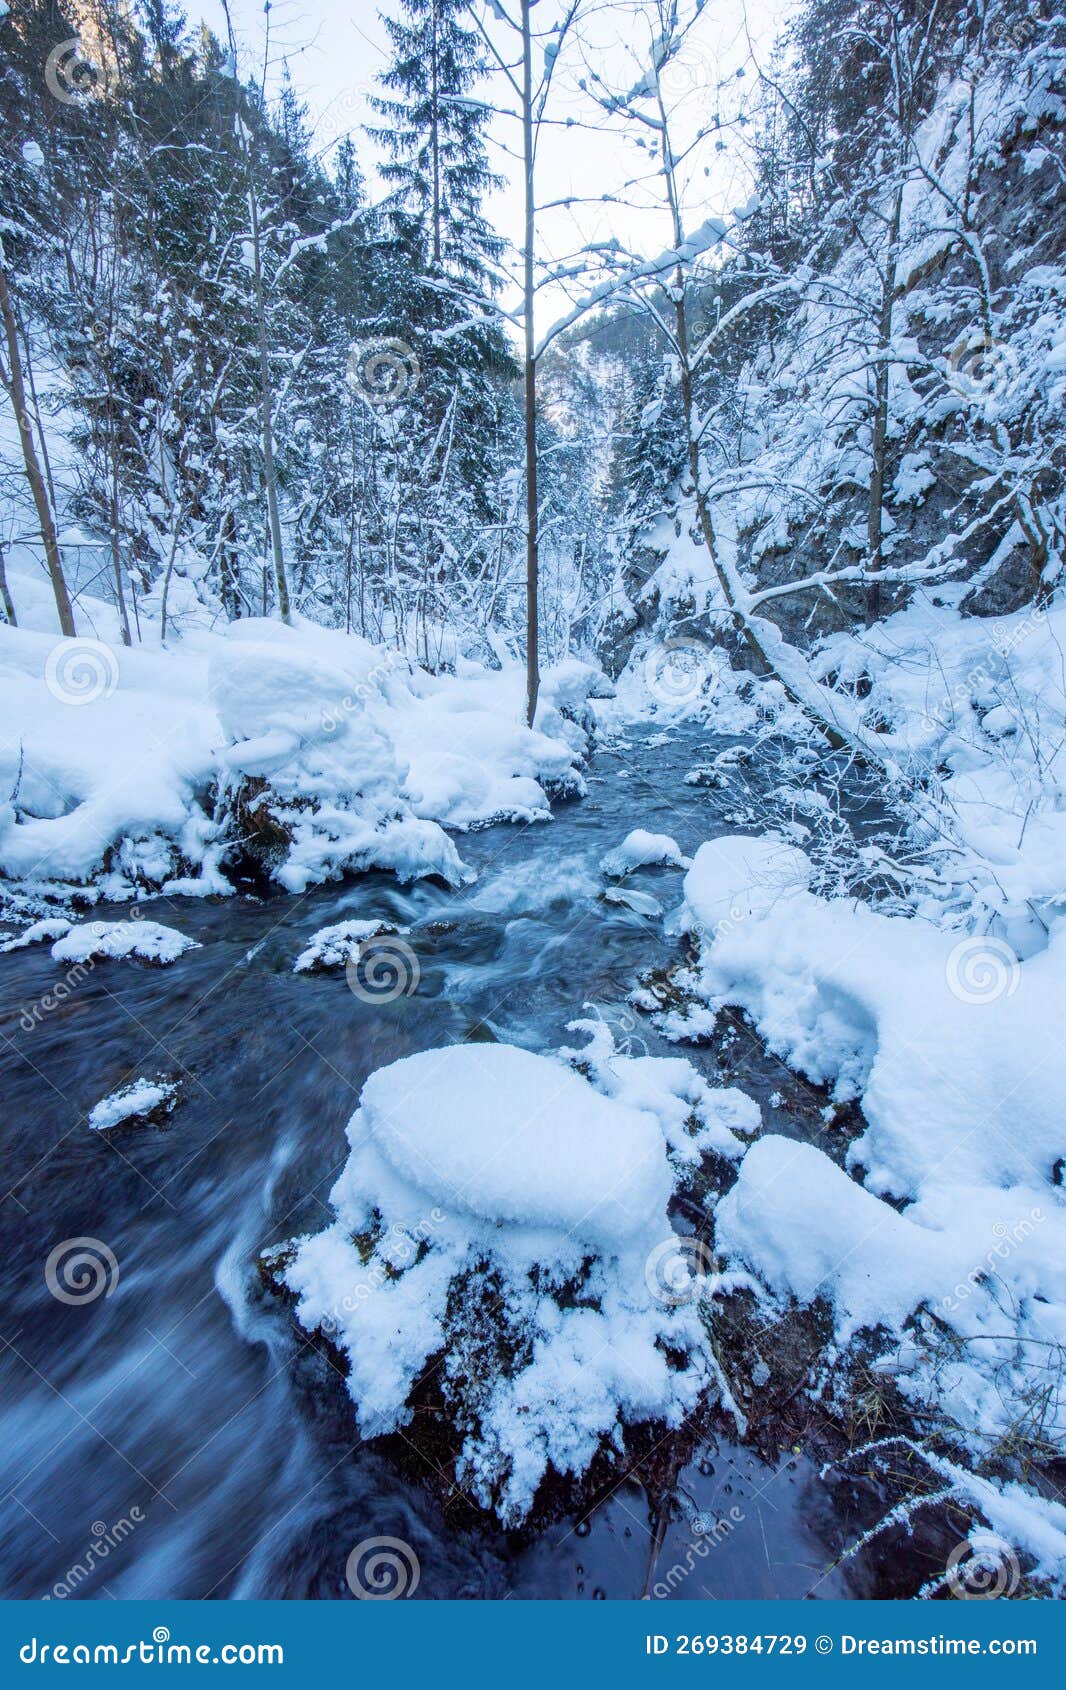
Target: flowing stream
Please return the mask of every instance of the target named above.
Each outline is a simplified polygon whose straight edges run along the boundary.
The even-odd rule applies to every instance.
[[[201,942],[170,968],[100,961],[53,1010],[27,1015],[66,972],[42,944],[1,957],[4,1315],[1,1333],[0,1586],[7,1597],[347,1597],[345,1562],[354,1545],[379,1535],[404,1539],[419,1557],[421,1597],[640,1597],[648,1571],[651,1524],[647,1497],[628,1480],[587,1521],[563,1520],[533,1540],[446,1528],[431,1492],[358,1443],[353,1421],[316,1404],[294,1376],[292,1325],[256,1292],[256,1255],[266,1245],[327,1224],[329,1191],[346,1155],[344,1129],[368,1073],[407,1054],[460,1039],[493,1038],[544,1051],[584,1042],[565,1025],[595,1012],[638,1049],[674,1054],[625,1003],[639,972],[670,957],[662,920],[681,900],[678,870],[640,870],[629,877],[639,908],[603,901],[599,859],[635,825],[672,834],[688,854],[705,838],[736,828],[734,797],[684,784],[685,772],[728,743],[690,725],[664,734],[644,726],[600,747],[589,766],[590,797],[559,807],[551,824],[493,826],[459,840],[479,879],[458,893],[375,874],[298,897],[153,900],[144,911]],[[813,1462],[799,1451],[770,1466],[739,1444],[713,1442],[682,1475],[679,1505],[655,1561],[658,1592],[678,1599],[876,1594],[831,1565],[845,1530]],[[422,972],[416,993],[376,1006],[359,1001],[341,975],[294,976],[291,964],[314,930],[345,918],[384,917],[406,926]],[[145,1125],[103,1139],[86,1128],[87,1111],[131,1074],[180,1076],[183,1099],[165,1127]],[[109,1294],[75,1305],[56,1300],[45,1283],[45,1262],[54,1245],[83,1236],[104,1242],[118,1266]],[[739,1039],[728,1079],[758,1096],[768,1130],[798,1132],[797,1083],[752,1040]],[[692,1515],[723,1523],[709,1536],[693,1528]],[[717,1075],[710,1051],[684,1052]]]

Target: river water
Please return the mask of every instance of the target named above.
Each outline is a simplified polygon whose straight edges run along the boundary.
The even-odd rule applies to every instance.
[[[541,1051],[583,1041],[565,1030],[573,1017],[596,1012],[655,1054],[668,1050],[625,1006],[639,971],[669,957],[661,915],[602,901],[598,860],[635,825],[672,834],[685,851],[735,826],[736,796],[685,785],[685,772],[728,743],[690,725],[665,734],[643,726],[600,746],[589,767],[590,797],[558,807],[551,824],[493,826],[458,842],[478,881],[457,893],[374,874],[298,897],[152,900],[144,915],[177,927],[202,945],[166,969],[101,961],[59,1006],[28,1025],[26,1013],[65,973],[43,944],[0,957],[3,1316],[0,1325],[0,1584],[4,1597],[349,1597],[344,1566],[354,1545],[379,1535],[404,1539],[420,1560],[419,1597],[640,1597],[648,1572],[652,1519],[641,1487],[625,1482],[587,1521],[563,1520],[531,1542],[492,1531],[449,1531],[430,1492],[358,1442],[352,1422],[315,1402],[296,1376],[291,1322],[256,1293],[256,1256],[267,1245],[327,1224],[329,1191],[345,1157],[344,1127],[369,1072],[412,1052],[470,1038],[496,1038]],[[771,1466],[740,1445],[713,1441],[682,1475],[679,1504],[656,1561],[658,1589],[676,1599],[866,1595],[856,1573],[827,1572],[848,1533],[811,1460],[796,1450]],[[375,1006],[359,1001],[341,976],[294,976],[291,964],[316,928],[351,917],[385,917],[406,926],[422,972],[416,994]],[[178,1076],[184,1096],[165,1128],[146,1125],[104,1139],[86,1129],[86,1112],[133,1073]],[[75,1305],[56,1300],[44,1279],[52,1247],[81,1236],[104,1242],[118,1267],[109,1293]],[[758,1095],[769,1129],[796,1132],[795,1082],[750,1040],[729,1077]],[[679,872],[641,870],[628,881],[669,913],[681,899]],[[727,1523],[708,1541],[687,1521],[693,1510]],[[120,919],[129,908],[93,912]]]

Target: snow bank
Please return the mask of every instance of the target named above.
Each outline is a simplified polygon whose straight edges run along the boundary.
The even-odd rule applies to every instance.
[[[725,839],[701,847],[685,883],[686,921],[701,945],[692,985],[712,1011],[727,1003],[745,1008],[771,1049],[839,1100],[858,1098],[868,1125],[845,1152],[852,1179],[818,1149],[771,1136],[748,1150],[736,1185],[716,1211],[716,1245],[726,1265],[752,1271],[777,1299],[807,1305],[820,1296],[833,1308],[838,1344],[877,1327],[896,1345],[913,1335],[898,1366],[900,1388],[921,1405],[937,1404],[975,1444],[1011,1426],[1040,1394],[1048,1436],[1066,1432],[1066,1401],[1061,1400],[1061,1358],[1066,1341],[1066,1209],[1060,1184],[1066,1145],[1059,1100],[1066,1085],[1066,1053],[1057,1032],[1066,995],[1066,923],[1053,930],[1046,950],[1021,963],[997,940],[944,932],[924,922],[810,894],[802,853],[744,839]]]
[[[527,1515],[548,1469],[579,1479],[599,1452],[622,1453],[625,1425],[650,1420],[677,1427],[716,1376],[685,1253],[666,1216],[680,1166],[697,1161],[703,1139],[743,1148],[726,1123],[744,1113],[733,1095],[715,1112],[712,1093],[687,1062],[612,1060],[605,1028],[594,1051],[582,1053],[595,1084],[564,1063],[499,1044],[452,1047],[401,1060],[371,1076],[348,1128],[349,1159],[331,1195],[336,1221],[282,1255],[281,1278],[297,1298],[297,1318],[306,1329],[326,1331],[349,1360],[348,1386],[364,1436],[386,1433],[411,1421],[411,1395],[426,1365],[435,1359],[434,1388],[463,1437],[455,1477],[508,1525]],[[667,1255],[680,1273],[662,1268]]]
[[[1066,1051],[1056,1033],[1066,995],[1066,926],[1053,936],[1047,950],[1022,964],[998,940],[943,932],[920,920],[882,915],[862,904],[818,898],[802,888],[810,869],[798,848],[728,837],[701,846],[684,886],[688,920],[702,940],[700,994],[713,1004],[731,1002],[746,1009],[773,1050],[809,1078],[830,1087],[837,1101],[860,1098],[869,1129],[850,1147],[849,1164],[864,1167],[869,1188],[895,1197],[916,1198],[934,1181],[999,1186],[1051,1179],[1066,1146],[1057,1099],[1066,1085]]]
[[[822,672],[836,671],[845,683],[864,678],[869,687],[867,712],[889,726],[892,756],[916,784],[910,796],[915,841],[934,871],[924,878],[920,864],[914,870],[916,907],[938,922],[946,918],[993,931],[1022,956],[1043,945],[1045,927],[1066,905],[1066,771],[1058,754],[1066,703],[1062,656],[1066,636],[1066,605],[1028,606],[1006,617],[961,616],[958,605],[963,588],[941,588],[934,599],[921,593],[910,607],[859,635],[839,634],[826,642],[817,660]]]
[[[459,676],[431,677],[402,658],[358,638],[304,623],[292,628],[264,619],[243,619],[216,633],[192,626],[173,650],[120,646],[0,625],[0,711],[6,727],[0,758],[0,875],[28,890],[59,892],[93,882],[105,896],[128,897],[140,887],[185,893],[228,893],[220,867],[234,839],[258,852],[280,883],[293,892],[334,876],[374,866],[411,878],[431,874],[457,885],[468,876],[445,828],[464,829],[500,819],[548,819],[550,796],[585,791],[577,765],[588,744],[577,721],[598,672],[573,660],[546,674],[536,729],[526,728],[520,671],[490,672],[465,663]]]

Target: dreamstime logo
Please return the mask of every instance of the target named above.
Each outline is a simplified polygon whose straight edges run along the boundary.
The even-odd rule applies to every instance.
[[[146,1517],[142,1509],[135,1505],[128,1514],[110,1526],[102,1520],[93,1521],[91,1528],[92,1541],[81,1558],[71,1566],[44,1596],[43,1600],[64,1600],[74,1594],[80,1586],[93,1575],[101,1563],[108,1558],[112,1551],[118,1549]]]
[[[961,1002],[969,1004],[989,1004],[1005,996],[1012,996],[1020,983],[1020,968],[1017,956],[1005,942],[986,935],[977,935],[964,940],[955,946],[947,959],[946,970],[947,984],[953,996]]]
[[[670,705],[684,704],[698,698],[703,691],[712,666],[711,649],[704,641],[694,638],[674,638],[653,646],[645,657],[643,669],[645,684],[650,695],[659,703]]]
[[[106,1244],[92,1237],[79,1237],[65,1240],[55,1246],[47,1258],[44,1273],[45,1282],[50,1292],[58,1301],[75,1306],[96,1301],[100,1296],[111,1297],[119,1282],[119,1264],[114,1254]]]
[[[419,362],[413,349],[404,341],[394,338],[381,338],[352,345],[347,364],[347,382],[353,392],[371,407],[389,409],[400,403],[417,389],[421,373]]]
[[[322,731],[329,734],[336,732],[346,715],[363,708],[380,690],[380,683],[389,677],[393,672],[406,667],[405,661],[399,652],[390,650],[383,659],[372,667],[364,680],[356,684],[351,693],[346,693],[336,706],[332,706],[322,712],[321,723]]]
[[[1033,1207],[1028,1215],[1011,1226],[999,1220],[992,1226],[992,1234],[996,1241],[987,1253],[983,1262],[972,1269],[965,1280],[955,1285],[953,1293],[945,1295],[940,1306],[946,1313],[954,1312],[1023,1242],[1029,1238],[1046,1217],[1038,1207]]]
[[[76,638],[61,640],[50,652],[45,665],[44,678],[49,691],[61,703],[77,706],[90,704],[112,696],[117,685],[119,673],[117,657],[112,648],[102,642],[90,639]]]
[[[413,1596],[420,1579],[420,1565],[414,1550],[403,1540],[391,1537],[375,1537],[358,1543],[348,1557],[345,1574],[347,1583],[354,1596],[362,1600],[394,1600]]]
[[[676,1307],[693,1301],[699,1290],[699,1280],[711,1272],[713,1265],[712,1251],[705,1242],[697,1238],[672,1235],[652,1250],[646,1260],[644,1274],[646,1286],[655,1300],[667,1307]]]
[[[46,60],[44,73],[46,86],[55,100],[65,105],[78,105],[103,96],[115,80],[110,67],[99,58],[95,57],[80,37],[73,37],[53,47]]]
[[[420,966],[413,948],[397,936],[370,937],[361,943],[356,953],[346,961],[345,970],[348,985],[353,994],[362,1001],[377,1006],[395,1001],[400,997],[414,995],[420,980]]]
[[[988,401],[1002,395],[1016,378],[1020,367],[1018,356],[1010,346],[984,334],[975,339],[968,335],[961,338],[948,356],[946,375],[948,384],[960,397],[972,401]]]
[[[713,80],[709,60],[688,43],[679,51],[673,54],[659,70],[658,81],[664,95],[677,99],[697,90],[709,87]]]
[[[975,1530],[952,1550],[946,1565],[947,1586],[959,1600],[1009,1598],[1017,1591],[1021,1575],[1018,1559],[1013,1549],[1004,1539],[989,1531]]]

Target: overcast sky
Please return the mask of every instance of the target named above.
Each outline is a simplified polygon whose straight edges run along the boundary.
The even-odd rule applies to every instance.
[[[351,131],[373,192],[374,152],[358,127],[371,116],[366,98],[388,56],[387,36],[379,15],[391,0],[275,0],[270,12],[272,79],[275,85],[284,59],[308,108],[322,148]],[[649,156],[632,141],[575,128],[553,127],[543,134],[538,160],[538,198],[543,202],[567,199],[578,202],[546,212],[540,222],[540,245],[555,260],[589,243],[614,238],[647,254],[668,245],[668,228],[653,191],[625,186],[649,170]],[[670,67],[668,89],[679,110],[678,131],[681,136],[717,109],[728,118],[755,88],[747,36],[765,56],[786,12],[786,0],[709,0],[677,62]],[[596,70],[611,87],[632,87],[650,37],[647,9],[636,0],[586,0],[585,23],[559,60],[550,112],[557,120],[596,120],[596,109],[577,85]],[[695,223],[748,197],[748,159],[741,131],[717,150],[708,145],[689,184],[689,222]],[[515,241],[521,232],[521,197],[516,167],[504,149],[520,142],[516,124],[501,118],[493,123],[493,163],[507,185],[487,203],[488,214],[503,233]],[[262,65],[264,26],[262,0],[231,0],[244,74]],[[186,0],[191,22],[199,13],[223,37],[225,20],[218,0]],[[533,16],[541,29],[559,15],[558,0],[541,0]],[[547,317],[559,313],[566,301],[556,289],[542,302]],[[635,200],[635,206],[601,202],[605,192]],[[487,97],[502,103],[506,90],[501,76]],[[495,36],[503,42],[508,34],[487,15]]]

